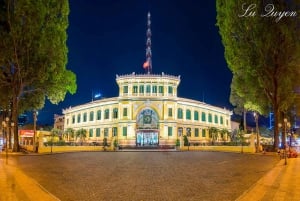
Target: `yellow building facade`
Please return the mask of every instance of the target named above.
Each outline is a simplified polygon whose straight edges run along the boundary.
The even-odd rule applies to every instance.
[[[84,129],[88,132],[85,140],[89,142],[103,142],[104,137],[110,143],[116,140],[120,146],[127,147],[147,147],[174,146],[177,139],[182,139],[182,136],[187,136],[191,144],[207,144],[212,140],[209,134],[209,128],[214,127],[220,130],[224,129],[230,131],[231,127],[230,119],[232,112],[228,110],[191,99],[177,97],[177,90],[180,83],[180,76],[167,75],[163,73],[158,75],[152,74],[133,74],[116,76],[116,81],[119,87],[119,97],[107,98],[94,101],[81,105],[64,109],[63,113],[65,117],[64,126],[64,130],[71,128],[75,130]]]

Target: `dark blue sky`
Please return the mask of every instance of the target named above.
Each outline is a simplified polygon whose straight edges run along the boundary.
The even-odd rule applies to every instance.
[[[68,35],[68,45],[69,51],[67,68],[71,70],[77,74],[77,83],[78,89],[76,95],[67,95],[64,101],[57,105],[51,105],[48,101],[44,109],[39,111],[38,123],[47,124],[53,124],[53,114],[62,114],[62,109],[91,101],[92,97],[92,91],[101,91],[104,97],[113,97],[118,96],[118,89],[115,79],[117,74],[144,73],[143,64],[145,60],[145,49],[147,21],[147,12],[151,11],[152,49],[153,73],[158,74],[163,73],[182,76],[178,91],[178,96],[203,101],[209,104],[232,109],[229,99],[231,79],[232,75],[228,68],[224,58],[224,50],[216,23],[216,14],[215,1],[173,0],[158,0],[154,1],[132,0],[98,0],[86,0],[84,1],[70,1],[70,9]]]

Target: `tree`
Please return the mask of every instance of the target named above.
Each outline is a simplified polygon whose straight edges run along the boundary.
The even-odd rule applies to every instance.
[[[221,139],[222,139],[224,143],[226,141],[229,134],[229,133],[228,129],[223,128],[223,129],[220,130]]]
[[[82,142],[86,137],[87,133],[87,130],[82,128],[76,131],[76,137],[79,137],[81,144]]]
[[[8,111],[11,111],[11,118],[17,125],[18,119],[18,115],[25,110],[39,109],[43,107],[46,97],[52,103],[56,104],[63,100],[67,92],[74,94],[76,91],[76,77],[74,73],[66,69],[68,48],[66,44],[67,36],[66,32],[68,25],[69,5],[68,0],[37,0],[33,1],[27,0],[19,1],[9,0],[5,0],[0,3],[0,80],[0,91],[6,91],[7,97],[5,105],[11,105]],[[17,131],[17,127],[14,128],[14,151],[19,151],[19,146]]]
[[[72,139],[73,137],[74,142],[75,140],[75,132],[73,128],[66,128],[68,129],[64,132],[66,135],[69,142],[71,137]]]
[[[274,148],[277,148],[279,140],[278,136],[278,124],[280,120],[280,113],[285,113],[291,106],[295,104],[295,90],[300,84],[299,76],[300,72],[299,64],[300,43],[299,37],[300,33],[299,24],[299,15],[279,18],[280,17],[267,17],[267,10],[273,8],[282,11],[294,11],[299,13],[299,6],[300,0],[290,1],[269,1],[253,0],[249,1],[239,0],[233,1],[221,0],[217,0],[217,24],[225,50],[225,56],[228,66],[233,73],[233,76],[243,80],[246,89],[241,91],[245,96],[247,101],[253,105],[266,107],[266,100],[273,110],[275,119],[274,140]],[[252,17],[246,10],[250,5],[254,6],[252,13]]]
[[[209,130],[209,137],[210,137],[212,141],[212,145],[214,145],[215,142],[218,138],[218,134],[219,130],[215,127],[210,127]]]

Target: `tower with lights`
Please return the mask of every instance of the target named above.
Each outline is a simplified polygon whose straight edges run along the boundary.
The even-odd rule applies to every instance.
[[[143,65],[144,69],[146,70],[147,74],[150,74],[152,71],[152,59],[151,42],[151,35],[152,37],[151,28],[151,16],[150,12],[148,12],[147,17],[147,24],[146,41],[146,60],[144,64]]]

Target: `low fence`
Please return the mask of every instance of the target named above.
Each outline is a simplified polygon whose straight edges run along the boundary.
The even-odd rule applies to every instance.
[[[42,147],[38,147],[38,153],[52,153],[68,152],[85,151],[104,151],[103,146],[44,146]],[[33,147],[29,145],[25,147],[24,148],[28,151],[33,152]],[[112,150],[112,148],[110,147],[106,147],[106,150]]]
[[[255,153],[255,147],[251,146],[183,146],[185,147],[181,147],[180,150],[185,151],[213,151],[228,152],[232,152]]]

